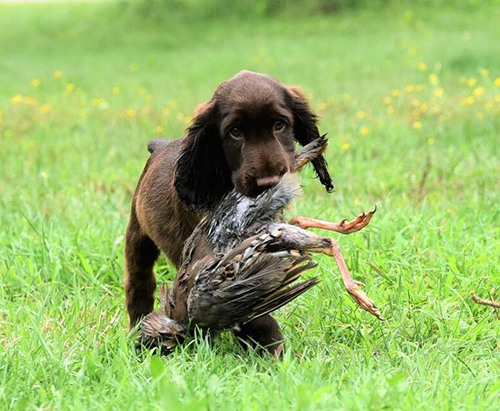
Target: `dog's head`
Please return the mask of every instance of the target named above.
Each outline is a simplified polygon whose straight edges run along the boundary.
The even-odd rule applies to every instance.
[[[243,71],[219,86],[211,100],[198,108],[192,123],[188,129],[177,165],[175,181],[175,187],[181,200],[192,210],[207,210],[226,193],[234,187],[247,196],[254,197],[278,183],[282,175],[292,169],[294,160],[294,146],[296,141],[304,145],[319,137],[316,117],[306,100],[298,89],[286,86],[269,76],[247,71]],[[319,157],[312,162],[320,181],[329,192],[334,188],[323,157]]]

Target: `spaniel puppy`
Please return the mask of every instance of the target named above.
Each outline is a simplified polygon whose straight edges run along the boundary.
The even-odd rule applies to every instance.
[[[268,75],[243,71],[219,86],[211,100],[199,108],[184,138],[176,140],[153,140],[148,147],[151,155],[141,176],[133,198],[131,214],[126,236],[125,256],[126,262],[126,302],[131,328],[142,318],[153,310],[156,282],[153,268],[161,250],[176,267],[180,267],[183,244],[203,215],[221,200],[223,196],[235,187],[246,196],[252,197],[277,184],[282,176],[293,168],[295,142],[304,145],[318,138],[317,119],[303,96],[296,88],[288,87]],[[278,323],[268,314],[245,325],[237,336],[252,345],[268,346],[273,353],[282,337]],[[311,160],[321,183],[331,192],[333,185],[323,156]]]

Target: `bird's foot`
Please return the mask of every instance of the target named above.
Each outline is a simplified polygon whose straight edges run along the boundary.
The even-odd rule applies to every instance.
[[[375,316],[382,321],[386,320],[382,316],[378,308],[375,304],[361,288],[365,285],[360,281],[355,280],[350,277],[348,279],[344,278],[344,284],[346,289],[351,296],[358,305],[363,309],[371,314]]]
[[[348,234],[353,233],[359,231],[368,225],[371,219],[377,210],[376,205],[373,210],[371,210],[366,213],[364,212],[357,217],[353,220],[349,222],[346,221],[346,219],[343,220],[338,224],[340,228],[338,232],[344,234]]]

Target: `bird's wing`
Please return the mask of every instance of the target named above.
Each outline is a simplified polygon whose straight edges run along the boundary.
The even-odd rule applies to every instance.
[[[196,284],[188,300],[188,309],[190,321],[204,328],[208,327],[218,329],[231,328],[276,310],[299,296],[317,283],[317,279],[313,279],[291,286],[304,272],[314,267],[314,263],[307,257],[292,253],[286,254],[280,251],[279,253],[261,254],[251,260],[246,260],[233,277],[221,282],[208,282]]]

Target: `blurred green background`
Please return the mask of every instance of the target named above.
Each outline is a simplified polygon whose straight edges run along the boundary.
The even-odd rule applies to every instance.
[[[0,343],[0,409],[136,409],[140,407],[158,409],[496,409],[500,404],[498,311],[473,303],[468,294],[473,291],[485,298],[499,299],[500,107],[500,1],[456,0],[387,1],[327,0],[300,1],[156,0],[142,1],[0,3]],[[133,338],[128,338],[123,289],[123,241],[133,190],[148,155],[146,145],[152,137],[181,138],[196,106],[209,99],[219,83],[243,69],[268,73],[286,84],[301,85],[320,119],[320,132],[327,132],[330,140],[327,157],[337,190],[327,195],[308,169],[300,177],[305,190],[293,213],[335,221],[352,217],[376,204],[379,210],[365,231],[338,239],[354,276],[366,283],[366,291],[381,307],[387,322],[381,324],[351,302],[342,285],[334,262],[318,257],[320,285],[276,314],[286,336],[285,356],[281,362],[242,351],[229,334],[212,346],[197,340],[166,357],[135,353]],[[157,267],[159,281],[172,281],[176,271],[162,258]]]

